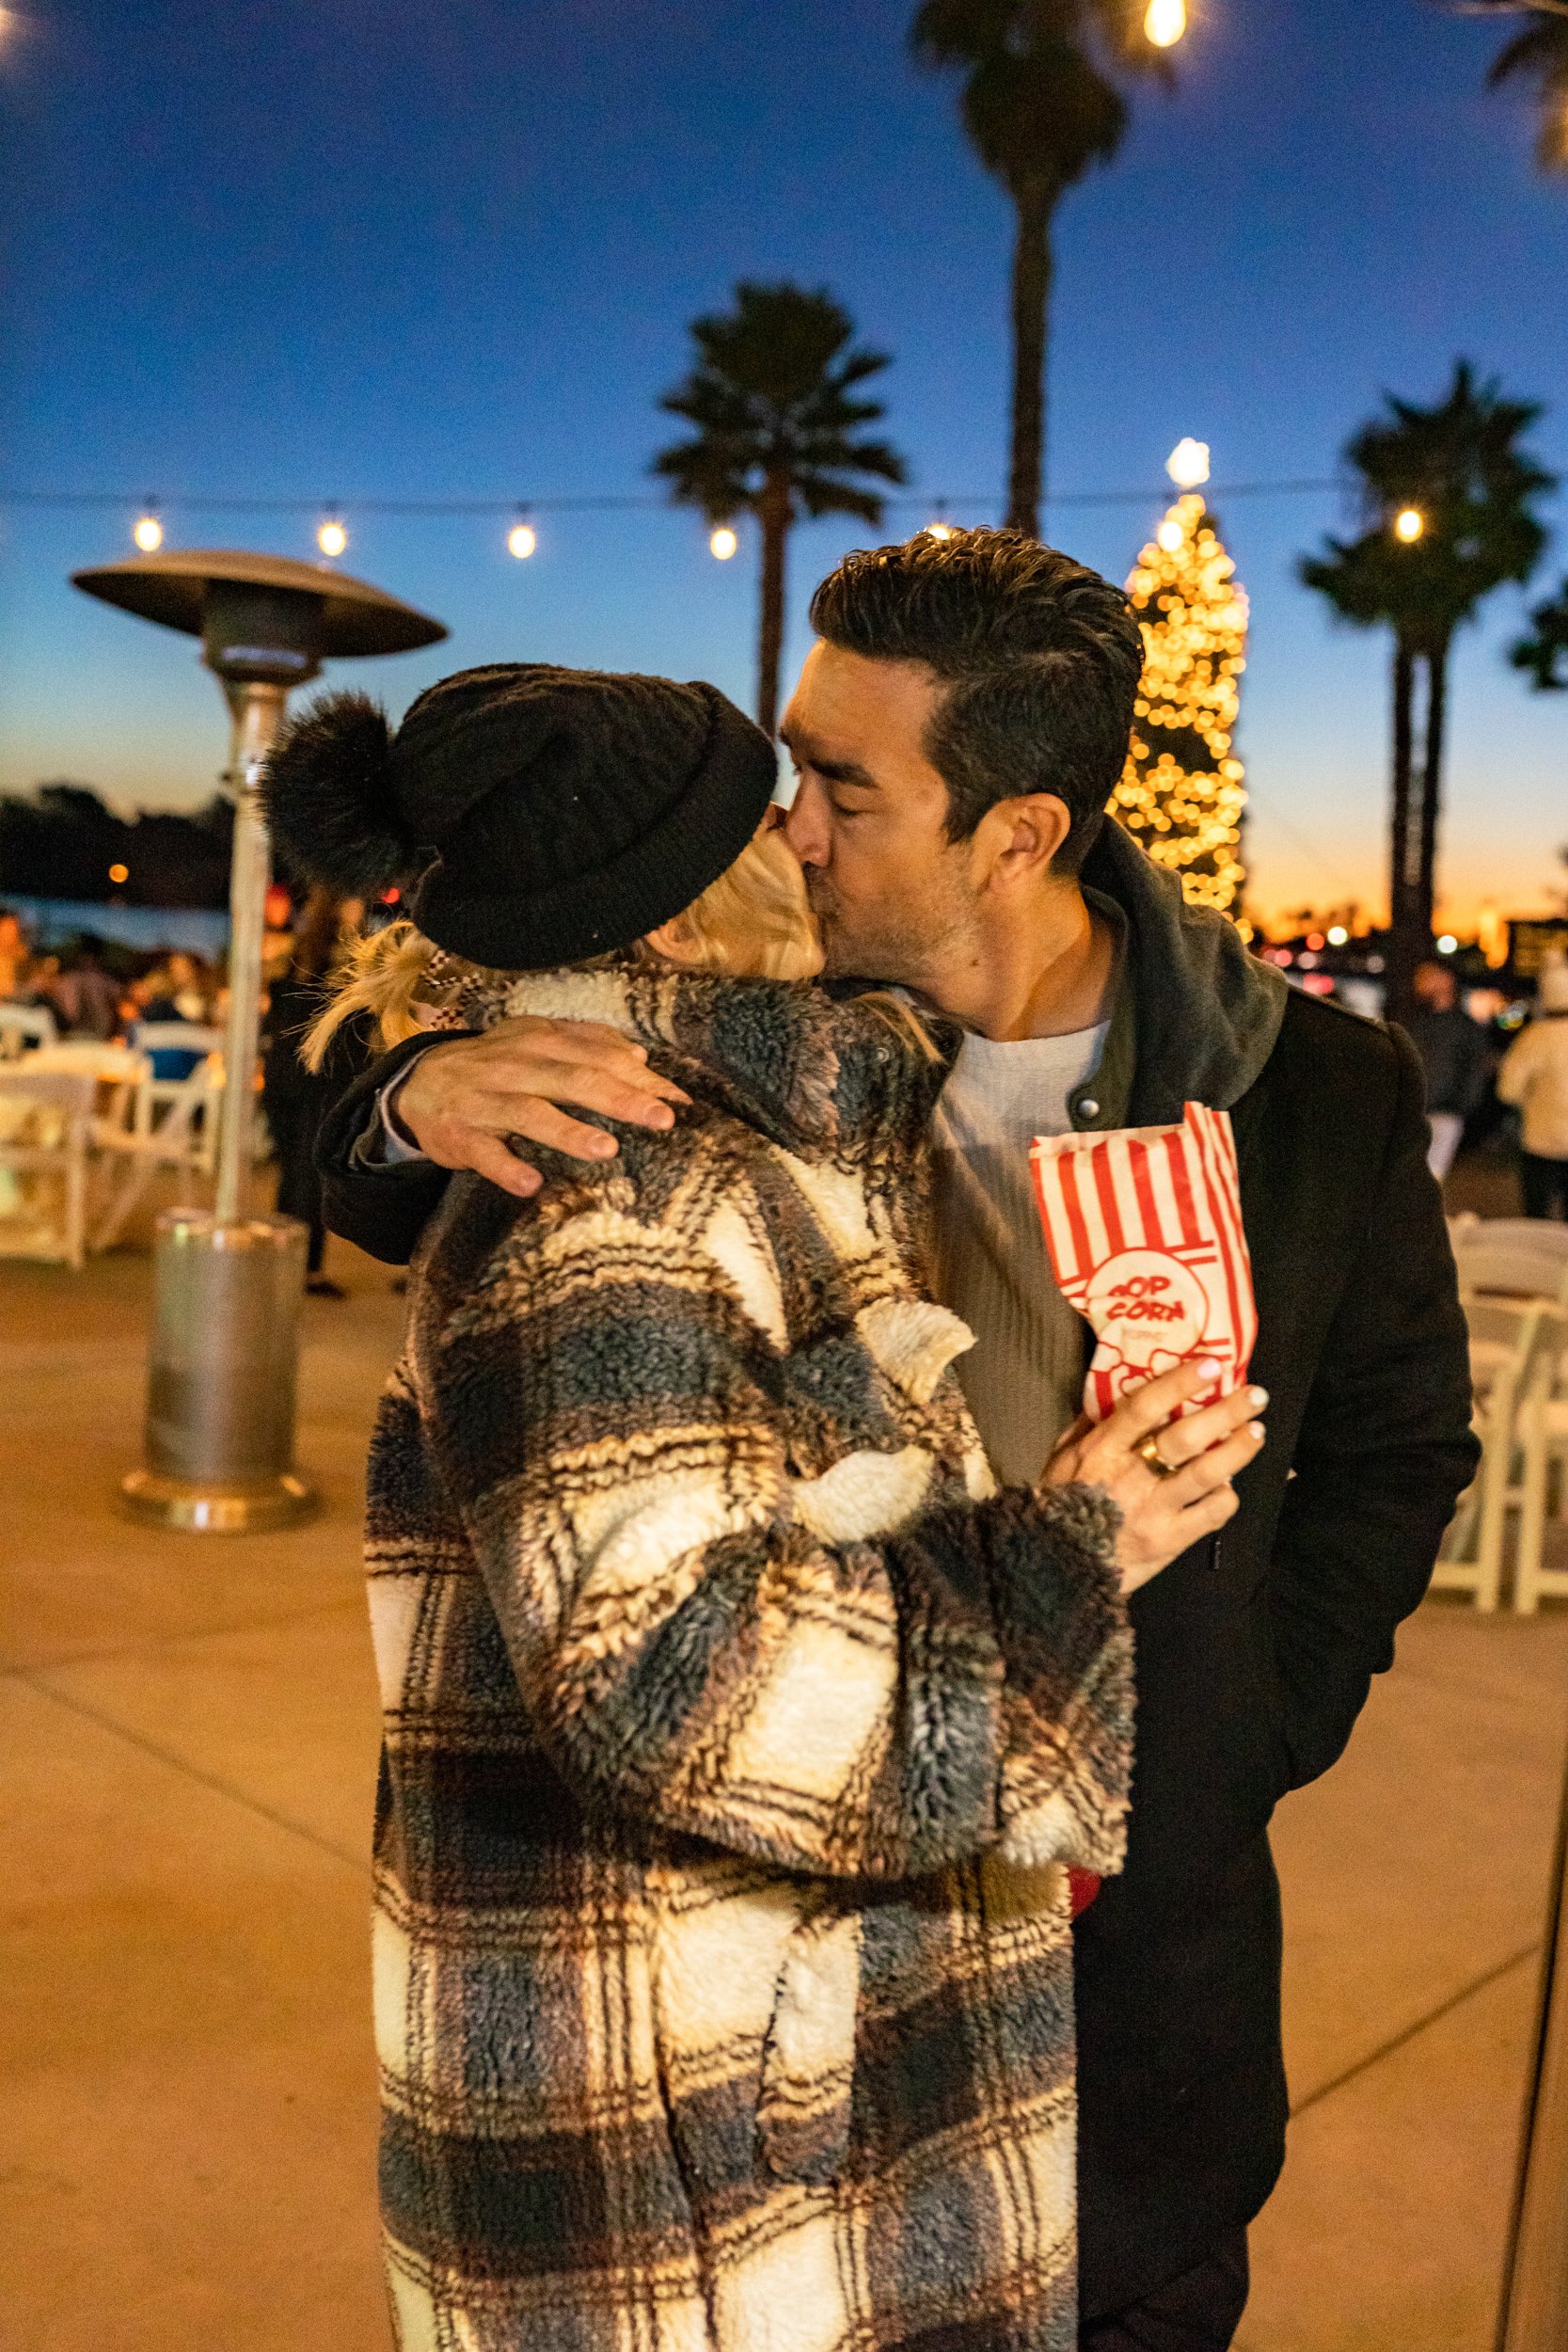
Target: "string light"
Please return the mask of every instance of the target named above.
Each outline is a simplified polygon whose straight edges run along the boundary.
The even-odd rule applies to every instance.
[[[1182,490],[1191,490],[1208,483],[1211,477],[1212,453],[1210,445],[1187,436],[1179,442],[1166,462],[1166,471],[1172,481]]]
[[[1414,544],[1422,537],[1425,528],[1425,520],[1418,509],[1408,507],[1400,512],[1395,518],[1394,529],[1396,536],[1404,544]]]
[[[121,862],[111,865],[108,870],[108,878],[112,884],[120,885],[128,882],[130,876],[128,866]]]
[[[729,561],[736,553],[739,543],[735,530],[727,525],[720,525],[712,532],[709,541],[710,553],[719,561]]]
[[[1155,47],[1165,48],[1173,46],[1182,39],[1188,28],[1186,0],[1149,0],[1144,23],[1145,36]]]
[[[330,558],[341,556],[345,550],[348,544],[348,535],[341,522],[336,519],[328,519],[322,524],[317,532],[317,543],[323,554]]]
[[[1243,767],[1233,749],[1248,615],[1246,599],[1199,495],[1188,492],[1169,510],[1153,542],[1144,548],[1128,585],[1144,638],[1145,660],[1128,762],[1110,802],[1111,810],[1156,861],[1180,875],[1187,900],[1231,913],[1245,877],[1239,853],[1245,797]]]
[[[135,525],[133,534],[135,544],[144,553],[154,553],[161,548],[164,537],[163,527],[150,509],[140,516]]]
[[[508,549],[512,556],[519,560],[527,560],[536,551],[537,536],[532,527],[525,521],[519,521],[509,532],[507,541]]]
[[[955,527],[943,520],[936,519],[925,526],[924,534],[939,542],[945,543],[951,541],[956,535]]]

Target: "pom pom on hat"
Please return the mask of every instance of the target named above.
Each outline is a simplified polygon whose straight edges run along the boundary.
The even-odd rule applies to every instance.
[[[351,896],[370,898],[409,879],[424,861],[401,821],[392,775],[389,729],[384,710],[362,692],[343,691],[321,698],[285,730],[267,760],[261,787],[269,828],[287,863],[306,879]]]

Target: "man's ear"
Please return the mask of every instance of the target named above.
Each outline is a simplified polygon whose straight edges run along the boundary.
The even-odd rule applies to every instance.
[[[1064,802],[1056,795],[1041,793],[1020,796],[996,803],[982,819],[976,834],[985,863],[987,885],[1008,889],[1026,880],[1041,878],[1051,867],[1071,828],[1071,816]]]
[[[702,951],[683,912],[644,935],[644,944],[664,960],[683,968],[692,968],[702,961]]]

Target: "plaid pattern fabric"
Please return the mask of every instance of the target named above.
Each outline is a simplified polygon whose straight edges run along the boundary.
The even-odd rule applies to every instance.
[[[833,1007],[816,991],[673,976],[628,965],[532,978],[479,1009],[604,1019],[642,1039],[696,1099],[671,1136],[626,1131],[609,1168],[561,1162],[536,1202],[459,1178],[420,1248],[406,1351],[385,1393],[371,1464],[367,1563],[386,1730],[376,1833],[375,2003],[384,2111],[381,2194],[395,2325],[404,2352],[1064,2352],[1074,2341],[1074,2099],[1067,1862],[1105,1873],[1120,1864],[1131,1745],[1130,1638],[1110,1560],[1110,1508],[1087,1490],[997,1491],[949,1366],[971,1334],[918,1287],[924,1130],[943,1069],[925,1063],[866,1006]]]

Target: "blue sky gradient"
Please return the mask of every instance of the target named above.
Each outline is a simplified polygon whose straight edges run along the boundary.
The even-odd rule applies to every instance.
[[[903,49],[911,0],[663,0],[636,10],[616,0],[243,0],[220,12],[198,0],[31,0],[0,44],[6,144],[0,473],[8,488],[127,492],[123,509],[0,508],[0,789],[70,775],[121,800],[180,804],[206,796],[223,752],[222,709],[191,644],[94,605],[67,585],[69,570],[124,552],[140,495],[227,492],[343,501],[352,569],[443,617],[452,638],[431,653],[333,671],[403,705],[444,669],[514,657],[709,676],[744,702],[752,693],[754,550],[718,565],[694,517],[666,511],[540,516],[540,552],[524,565],[504,553],[505,519],[358,516],[355,496],[496,498],[649,492],[648,456],[674,429],[653,404],[688,364],[687,321],[748,275],[829,284],[895,363],[884,378],[889,427],[924,495],[975,496],[963,519],[994,519],[1005,461],[1008,205],[963,147],[951,85],[915,72]],[[1535,445],[1568,476],[1568,185],[1538,179],[1525,103],[1483,92],[1497,31],[1411,0],[1199,0],[1176,96],[1143,91],[1122,159],[1069,198],[1060,215],[1052,386],[1052,485],[1062,495],[1147,485],[1145,504],[1056,510],[1050,536],[1121,578],[1164,504],[1163,459],[1183,433],[1211,441],[1219,483],[1322,477],[1384,388],[1435,398],[1460,353],[1549,406]],[[1260,907],[1382,896],[1386,646],[1337,629],[1292,577],[1295,556],[1346,519],[1335,493],[1216,501],[1255,616],[1240,739],[1253,795],[1249,849]],[[1504,592],[1458,653],[1444,881],[1450,906],[1542,904],[1567,829],[1568,697],[1530,697],[1502,658],[1527,600]],[[167,513],[168,544],[246,545],[313,557],[314,515],[243,516],[219,511]],[[789,651],[803,652],[810,584],[864,528],[825,521],[795,537]],[[1568,565],[1568,504],[1558,499],[1539,596]],[[925,518],[900,508],[888,536]]]

